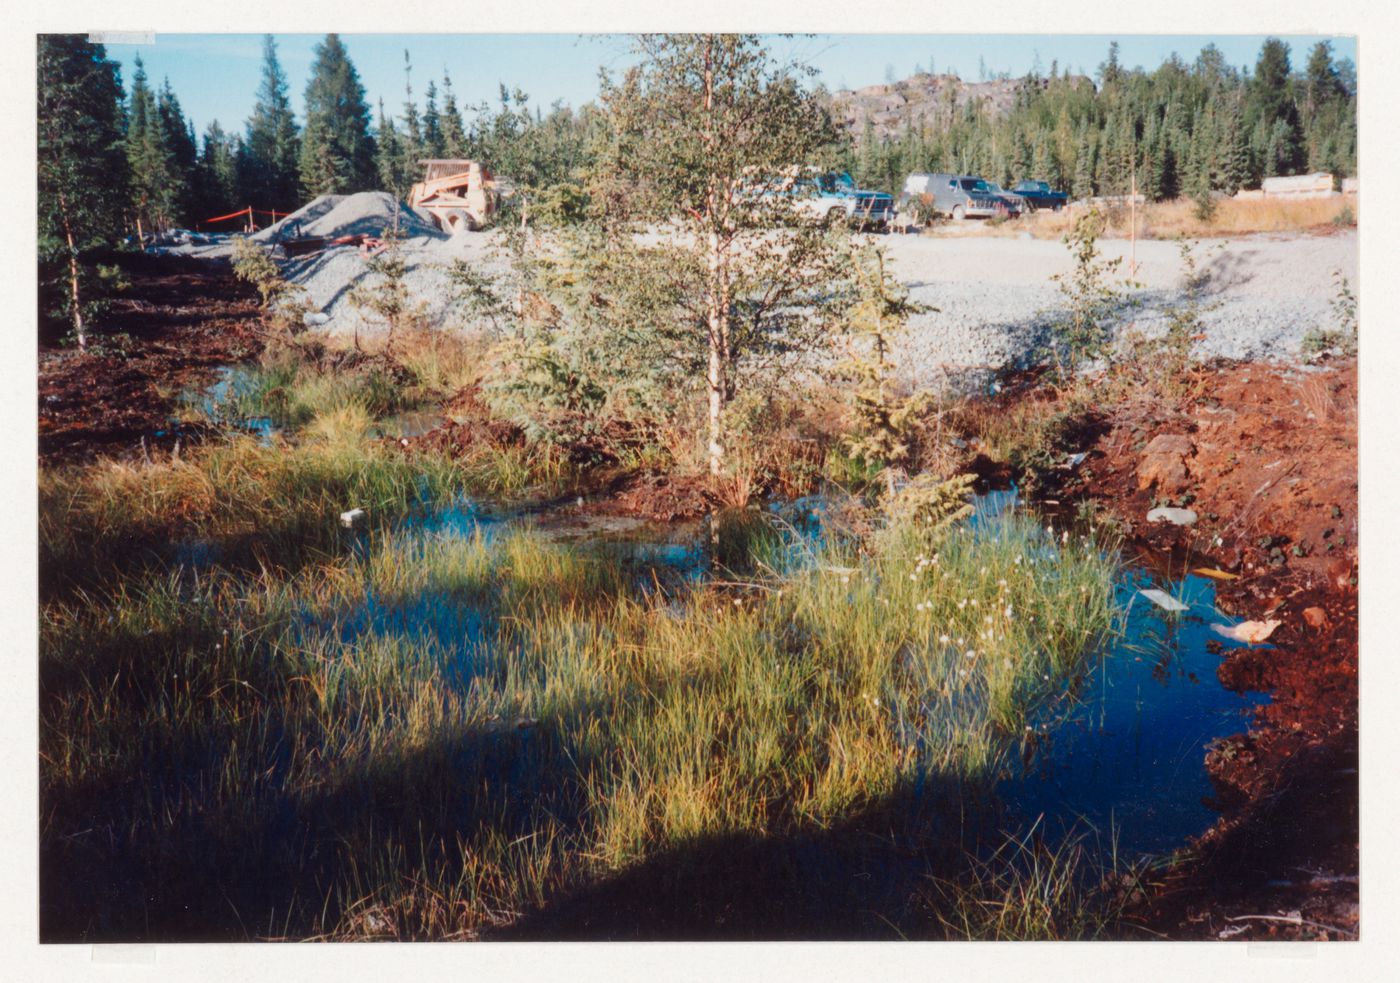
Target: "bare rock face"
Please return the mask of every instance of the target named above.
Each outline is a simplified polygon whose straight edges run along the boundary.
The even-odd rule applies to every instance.
[[[1195,450],[1189,437],[1177,434],[1162,434],[1154,438],[1142,452],[1137,471],[1139,490],[1147,490],[1155,485],[1160,491],[1171,494],[1185,490],[1189,482],[1189,473],[1185,461]]]
[[[829,98],[829,107],[835,120],[846,127],[857,141],[863,140],[866,123],[870,124],[877,139],[898,137],[906,128],[949,123],[971,102],[994,117],[1004,116],[1012,110],[1019,90],[1029,85],[1045,87],[1046,79],[1001,78],[978,82],[965,82],[955,75],[919,73],[909,78],[894,82],[836,91]],[[1093,80],[1076,76],[1073,84],[1093,88]]]

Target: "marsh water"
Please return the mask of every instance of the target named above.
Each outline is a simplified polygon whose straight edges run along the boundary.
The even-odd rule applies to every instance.
[[[1036,710],[996,790],[1008,827],[1089,831],[1115,842],[1119,855],[1131,859],[1169,852],[1210,827],[1216,813],[1207,805],[1213,791],[1203,764],[1208,744],[1247,729],[1249,711],[1267,699],[1261,694],[1239,694],[1222,687],[1215,672],[1225,649],[1237,645],[1211,629],[1234,621],[1216,609],[1214,582],[1202,576],[1165,577],[1142,566],[1122,565],[1114,588],[1125,626],[1086,660],[1086,669]],[[708,520],[663,525],[624,517],[588,515],[575,510],[501,511],[464,499],[411,516],[399,524],[394,535],[437,537],[495,536],[516,525],[530,526],[541,537],[603,556],[627,569],[642,592],[680,592],[711,577],[731,577],[733,571],[716,562],[716,535]],[[492,627],[484,612],[451,597],[424,596],[388,604],[370,595],[358,610],[338,621],[344,642],[368,630],[430,640],[456,660],[452,675],[469,676]],[[815,496],[764,506],[781,544],[764,562],[792,569],[813,561],[827,532],[827,500]],[[972,535],[996,535],[998,521],[1021,506],[1014,488],[980,495],[968,526]],[[1185,606],[1185,610],[1165,611],[1140,591],[1158,587]],[[368,534],[346,532],[348,549],[367,550]]]
[[[1268,700],[1264,694],[1231,692],[1220,684],[1216,672],[1225,650],[1241,645],[1212,631],[1235,620],[1216,609],[1214,581],[1185,571],[1171,577],[1128,560],[1120,565],[1114,587],[1124,626],[1085,660],[1086,669],[1035,710],[996,791],[1009,828],[1090,831],[1113,840],[1120,855],[1130,859],[1169,852],[1208,828],[1215,818],[1204,760],[1210,742],[1245,731],[1251,710]],[[421,507],[389,528],[396,538],[493,538],[522,525],[538,537],[600,556],[624,569],[641,593],[675,596],[707,580],[735,577],[735,557],[726,555],[725,537],[713,518],[664,524],[566,507],[527,509],[496,507],[466,497]],[[448,659],[447,675],[467,683],[495,629],[488,612],[454,597],[426,593],[410,599],[381,600],[370,592],[355,610],[337,615],[336,629],[345,643],[368,631],[429,642]],[[829,499],[815,495],[762,505],[768,525],[777,533],[757,564],[780,573],[814,562],[831,530]],[[225,420],[243,376],[231,370],[196,395],[205,413],[270,441],[276,428],[269,418]],[[1003,518],[1024,507],[1014,487],[977,495],[967,526],[970,535],[995,536]],[[441,415],[429,410],[381,421],[376,432],[384,437],[415,436],[439,424]],[[196,568],[218,562],[218,547],[198,541],[172,544],[170,560]],[[375,533],[343,529],[342,547],[352,553],[367,556]],[[1168,612],[1141,591],[1158,587],[1185,608]],[[314,618],[308,628],[326,628]]]

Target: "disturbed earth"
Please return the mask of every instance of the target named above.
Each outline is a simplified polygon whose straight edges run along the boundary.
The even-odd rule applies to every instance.
[[[1357,374],[1354,360],[1304,369],[1295,365],[1238,363],[1201,371],[1197,398],[1175,406],[1154,405],[1115,415],[1099,433],[1077,473],[1046,496],[1094,500],[1126,524],[1131,543],[1161,564],[1216,571],[1218,607],[1235,616],[1279,623],[1266,645],[1228,650],[1217,671],[1227,688],[1270,693],[1248,733],[1215,744],[1206,760],[1222,819],[1187,852],[1186,859],[1140,913],[1150,925],[1172,938],[1355,938],[1359,932],[1357,446]],[[1166,501],[1185,503],[1201,517],[1192,528],[1144,521],[1149,508]]]
[[[1119,522],[1143,564],[1206,572],[1215,582],[1219,608],[1238,617],[1279,623],[1265,646],[1221,648],[1220,681],[1233,690],[1269,693],[1247,732],[1214,743],[1206,760],[1220,817],[1136,903],[1132,918],[1168,938],[1275,938],[1350,939],[1359,933],[1359,892],[1357,677],[1357,373],[1354,359],[1303,367],[1266,344],[1271,361],[1220,361],[1198,370],[1193,386],[1177,402],[1115,405],[1085,429],[1082,461],[1039,492],[1047,511],[1093,501],[1106,521]],[[57,348],[40,349],[38,421],[41,459],[51,463],[106,454],[138,454],[200,435],[170,424],[181,389],[211,379],[217,368],[249,359],[261,349],[256,298],[220,261],[140,256],[125,260],[134,287],[114,303],[111,324],[123,337],[102,341],[92,356]],[[662,475],[609,488],[607,509],[663,519],[692,514],[704,491]],[[986,412],[1002,412],[1020,401],[1051,398],[1035,381],[1009,384],[983,404]],[[448,422],[414,440],[446,450],[480,439],[472,425]],[[1145,521],[1155,505],[1185,505],[1200,517],[1189,528]]]
[[[219,367],[251,358],[262,349],[256,291],[235,278],[226,263],[128,254],[119,261],[134,285],[115,299],[107,316],[108,331],[92,340],[92,352],[84,356],[74,348],[45,346],[39,347],[38,426],[40,456],[46,459],[81,458],[104,452],[123,454],[159,445],[171,449],[185,434],[171,423],[176,397],[183,388],[213,378]]]

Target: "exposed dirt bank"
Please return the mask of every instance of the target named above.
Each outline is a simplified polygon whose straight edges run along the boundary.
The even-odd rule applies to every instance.
[[[1060,499],[1090,498],[1124,521],[1132,545],[1181,573],[1185,567],[1220,571],[1234,579],[1217,579],[1220,608],[1239,617],[1280,622],[1265,646],[1234,650],[1219,666],[1220,681],[1231,688],[1271,693],[1249,733],[1218,743],[1206,759],[1222,818],[1193,848],[1141,913],[1150,925],[1172,938],[1352,938],[1359,930],[1357,523],[1357,372],[1354,360],[1308,374],[1286,366],[1241,364],[1205,371],[1198,395],[1175,407],[1155,402],[1113,409],[1080,470],[1047,495]],[[1147,510],[1162,502],[1187,505],[1201,517],[1193,528],[1145,522]]]
[[[71,347],[41,347],[39,351],[38,406],[39,449],[42,460],[90,457],[97,452],[120,453],[138,449],[142,441],[172,445],[176,438],[170,424],[179,393],[185,386],[211,378],[217,367],[250,358],[262,348],[256,291],[236,279],[226,262],[125,254],[119,261],[133,285],[114,301],[86,355]]]

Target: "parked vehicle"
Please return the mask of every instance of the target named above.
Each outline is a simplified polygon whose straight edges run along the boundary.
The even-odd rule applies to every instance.
[[[984,179],[970,175],[916,172],[908,175],[900,199],[900,209],[911,208],[913,199],[926,195],[931,197],[937,212],[956,221],[973,217],[989,217],[1012,214],[1012,202],[994,192]]]
[[[796,214],[821,222],[845,222],[860,228],[873,227],[883,232],[888,231],[895,214],[894,201],[891,195],[881,192],[859,189],[847,172],[821,172],[814,168],[803,168],[779,180],[764,182],[758,189],[740,193],[756,193],[763,197],[781,196]]]
[[[986,182],[989,189],[996,195],[1006,202],[1009,216],[1015,217],[1029,210],[1029,206],[1024,198],[1018,194],[1004,190],[997,184],[993,182]]]
[[[1013,188],[1013,192],[1025,201],[1030,210],[1048,208],[1054,211],[1059,211],[1069,202],[1067,193],[1052,190],[1048,182],[1040,181],[1023,180]]]

